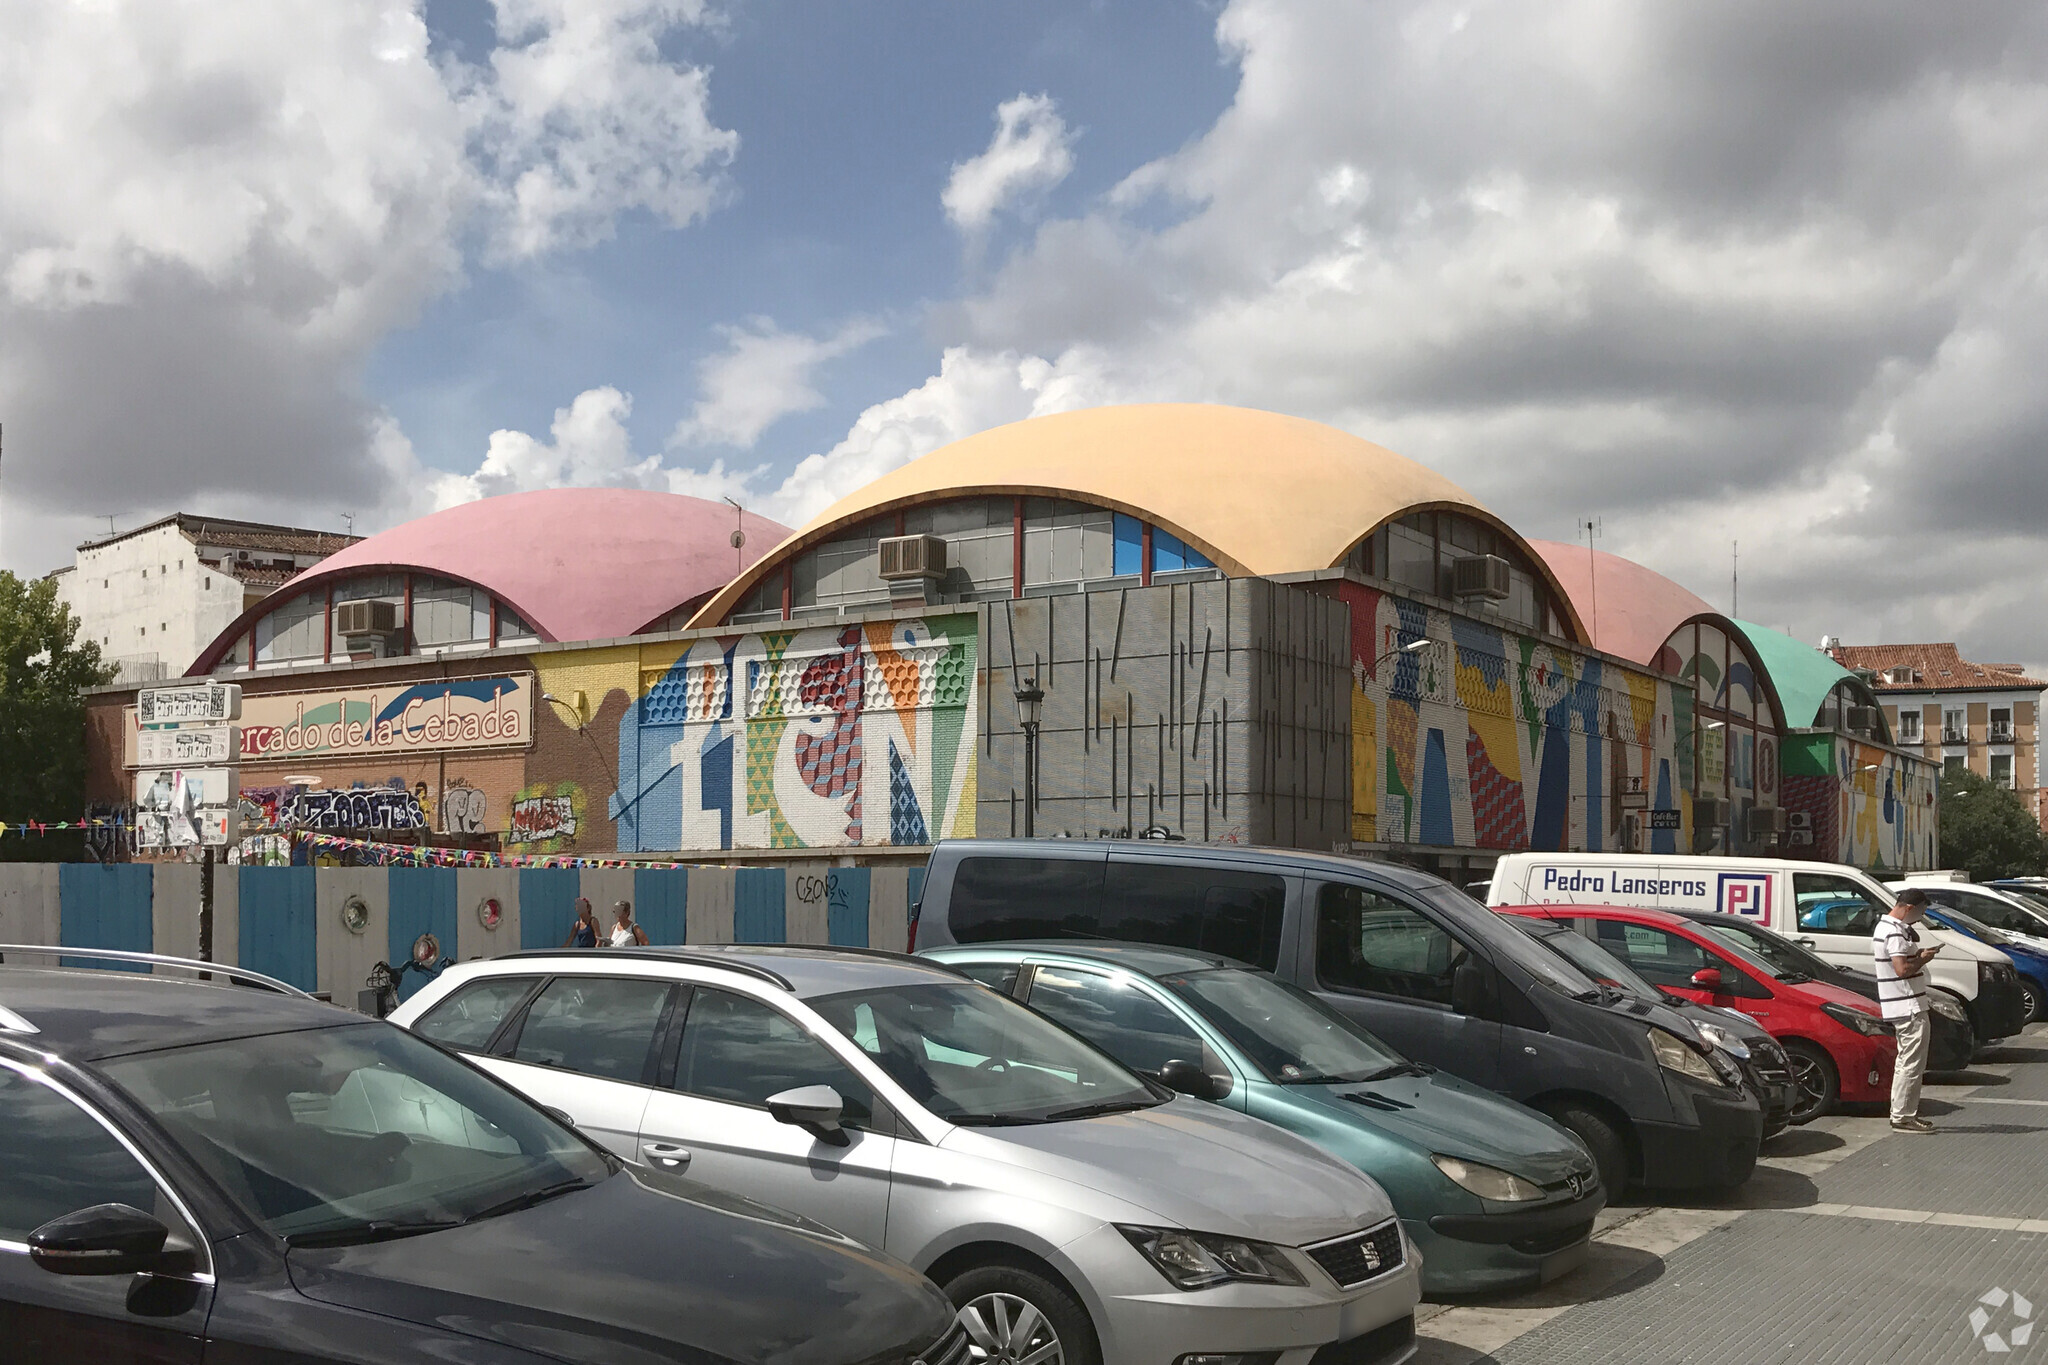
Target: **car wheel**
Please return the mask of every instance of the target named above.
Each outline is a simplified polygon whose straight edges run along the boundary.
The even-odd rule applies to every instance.
[[[997,1264],[972,1268],[951,1279],[944,1287],[969,1337],[969,1360],[996,1365],[1100,1365],[1099,1345],[1085,1309],[1066,1289],[1042,1275],[1020,1267]]]
[[[1547,1111],[1550,1117],[1578,1137],[1591,1153],[1609,1202],[1615,1202],[1626,1189],[1630,1178],[1630,1161],[1627,1141],[1610,1120],[1592,1109],[1577,1105],[1566,1104],[1556,1106]]]
[[[1784,1043],[1795,1084],[1791,1116],[1794,1123],[1805,1123],[1835,1111],[1839,1100],[1839,1077],[1833,1060],[1824,1049],[1808,1041],[1794,1039]]]
[[[2040,987],[2023,978],[2020,986],[2022,1007],[2025,1021],[2029,1023],[2039,1021],[2043,1018],[2043,995]]]

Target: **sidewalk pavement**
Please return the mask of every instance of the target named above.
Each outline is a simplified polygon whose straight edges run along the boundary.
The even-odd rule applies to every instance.
[[[1772,1139],[1753,1179],[1726,1201],[1621,1206],[1605,1212],[1588,1265],[1540,1291],[1489,1304],[1424,1305],[1418,1365],[1563,1365],[1567,1362],[1622,1362],[1626,1365],[1811,1365],[2009,1360],[2018,1365],[2034,1350],[2048,1361],[2048,1026],[2039,1026],[1963,1074],[1931,1079],[1922,1109],[1942,1130],[1933,1136],[1895,1135],[1877,1112],[1825,1119]]]

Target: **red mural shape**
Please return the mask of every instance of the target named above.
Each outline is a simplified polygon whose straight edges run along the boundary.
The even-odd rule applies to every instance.
[[[804,706],[822,707],[832,714],[831,728],[824,735],[798,734],[794,756],[806,788],[819,796],[834,798],[850,794],[846,835],[850,843],[862,841],[861,780],[863,762],[860,717],[864,686],[864,669],[860,630],[851,626],[838,637],[841,652],[815,660],[806,666],[799,679],[798,696]]]
[[[1476,847],[1490,849],[1522,850],[1527,848],[1527,822],[1522,785],[1508,778],[1493,765],[1480,736],[1468,728],[1467,752]]]

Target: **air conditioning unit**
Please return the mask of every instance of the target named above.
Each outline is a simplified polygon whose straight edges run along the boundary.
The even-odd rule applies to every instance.
[[[334,613],[336,633],[347,639],[362,637],[392,635],[398,630],[398,605],[390,601],[370,599],[362,599],[335,604]]]
[[[1453,560],[1453,594],[1457,599],[1483,598],[1503,601],[1511,595],[1510,565],[1505,559],[1494,555],[1459,556]]]
[[[1796,828],[1789,831],[1787,835],[1787,844],[1791,847],[1812,847],[1814,838],[1814,834],[1811,828]]]
[[[1879,708],[1867,706],[1851,706],[1846,709],[1847,728],[1853,732],[1868,734],[1876,732],[1881,724]]]
[[[947,544],[942,538],[929,535],[883,537],[878,544],[880,578],[890,582],[909,579],[941,579],[947,571]]]
[[[1795,834],[1800,831],[1810,831],[1812,827],[1812,814],[1807,811],[1788,811],[1787,813],[1788,821],[1787,828]]]
[[[1789,830],[1789,812],[1779,808],[1752,807],[1747,814],[1746,831],[1749,840],[1753,842],[1764,841]]]
[[[1693,824],[1697,830],[1721,826],[1728,821],[1729,807],[1725,799],[1714,796],[1695,797],[1693,804]]]

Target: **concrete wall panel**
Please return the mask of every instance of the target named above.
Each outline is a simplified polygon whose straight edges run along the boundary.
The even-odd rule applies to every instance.
[[[152,899],[154,951],[163,955],[198,958],[202,868],[194,864],[165,863],[154,865]],[[232,871],[216,865],[215,884],[232,879]],[[170,975],[189,977],[191,973],[178,969],[164,969]]]
[[[458,929],[454,955],[461,961],[492,957],[515,951],[521,946],[520,871],[512,868],[459,868],[457,897]],[[487,898],[496,900],[500,908],[500,920],[495,929],[485,929],[481,917],[481,905]]]
[[[337,1002],[353,1008],[358,990],[362,989],[373,965],[387,958],[389,917],[388,868],[326,868],[318,870],[316,888],[316,933],[319,991],[330,993]],[[352,932],[343,925],[342,908],[349,896],[360,896],[370,913],[362,933]]]
[[[61,921],[58,864],[13,863],[0,865],[0,943],[56,944],[60,941]],[[56,958],[19,956],[9,961],[53,966]]]
[[[791,863],[786,869],[787,887],[785,895],[785,934],[787,942],[821,944],[830,942],[829,915],[830,867],[824,862]]]
[[[732,868],[701,867],[688,869],[689,918],[687,942],[695,944],[729,943],[734,941],[735,883]]]

